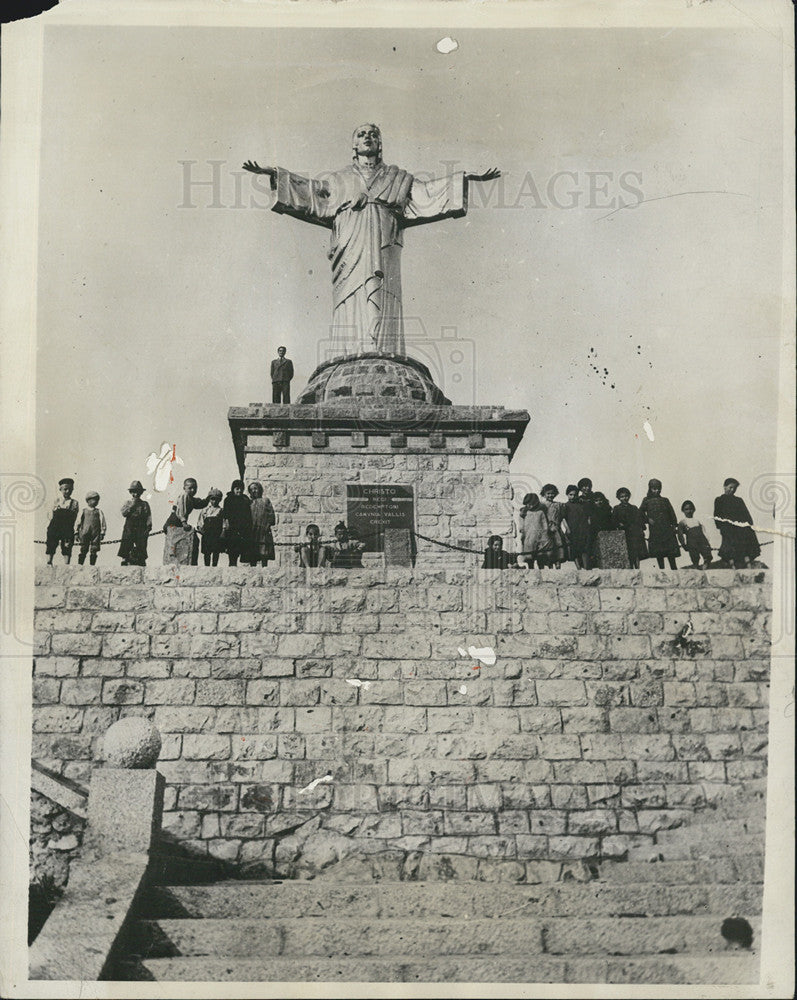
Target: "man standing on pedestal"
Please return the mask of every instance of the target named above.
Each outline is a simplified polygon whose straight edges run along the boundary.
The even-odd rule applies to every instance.
[[[294,371],[292,361],[286,358],[286,349],[283,345],[278,350],[278,357],[271,362],[272,403],[290,403],[290,383],[294,375]]]

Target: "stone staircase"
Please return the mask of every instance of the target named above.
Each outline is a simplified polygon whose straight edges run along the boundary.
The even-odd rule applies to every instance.
[[[146,916],[136,924],[124,978],[169,981],[291,981],[740,984],[757,982],[763,871],[763,801],[748,797],[702,813],[692,826],[661,832],[648,856],[582,866],[584,882],[572,877],[578,866],[562,865],[565,881],[543,884],[461,881],[337,881],[335,876],[293,881],[227,881],[206,885],[156,886],[148,898]],[[729,951],[719,931],[725,917],[745,917],[754,931],[753,950]]]

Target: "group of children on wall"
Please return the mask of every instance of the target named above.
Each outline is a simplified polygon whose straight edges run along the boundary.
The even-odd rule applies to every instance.
[[[218,488],[211,488],[205,498],[199,498],[197,481],[193,478],[184,480],[183,491],[164,524],[168,561],[198,565],[200,552],[205,566],[217,566],[221,552],[227,554],[230,566],[241,564],[265,566],[276,557],[271,527],[276,523],[275,511],[260,482],[251,482],[247,491],[242,480],[234,480],[225,498]],[[104,515],[98,506],[100,497],[94,490],[86,495],[86,507],[81,511],[74,496],[74,479],[66,477],[59,481],[59,497],[53,506],[46,537],[47,562],[50,566],[59,547],[66,564],[70,563],[74,545],[79,545],[78,563],[83,565],[88,554],[90,565],[95,565],[107,529]],[[307,525],[304,542],[294,547],[299,565],[309,567],[357,568],[362,565],[362,554],[366,544],[351,536],[344,522],[335,527],[333,542],[322,543],[320,529],[315,523]],[[148,556],[148,542],[153,526],[150,504],[142,498],[144,489],[140,481],[134,480],[129,487],[130,496],[121,509],[124,524],[118,551],[122,566],[145,566]],[[200,512],[195,526],[189,519],[195,509]],[[184,544],[178,544],[181,534],[185,535]]]
[[[490,536],[483,560],[482,568],[557,567],[567,560],[584,569],[600,567],[613,539],[624,538],[629,565],[636,569],[647,558],[656,558],[659,567],[677,568],[676,560],[684,550],[694,568],[751,566],[761,553],[746,502],[735,494],[740,482],[733,478],[725,479],[722,494],[715,499],[713,517],[721,535],[718,563],[713,560],[711,547],[692,500],[683,501],[679,520],[669,499],[662,495],[662,482],[651,478],[647,494],[638,507],[631,503],[631,491],[623,486],[615,492],[618,502],[613,508],[604,494],[593,490],[590,478],[566,488],[567,502],[557,501],[558,487],[547,483],[539,494],[527,493],[520,509],[519,553],[505,550],[501,536]],[[198,565],[200,551],[206,566],[217,566],[221,552],[226,553],[230,564],[266,565],[276,558],[272,528],[277,520],[274,509],[260,482],[234,481],[227,495],[212,487],[205,498],[197,497],[197,481],[189,477],[164,526],[167,539],[167,561]],[[73,496],[75,480],[63,477],[47,530],[46,553],[50,566],[58,547],[69,564],[74,546],[79,545],[78,564],[95,563],[107,530],[97,491],[88,492],[83,510]],[[335,527],[333,543],[322,543],[319,525],[308,524],[303,543],[293,546],[300,566],[308,567],[358,568],[365,546],[341,522]],[[130,499],[121,508],[124,524],[118,552],[123,565],[146,566],[153,517],[141,483],[136,480],[129,486]],[[195,526],[188,520],[195,509],[200,512]]]
[[[617,504],[613,507],[603,493],[593,492],[591,479],[585,478],[566,488],[567,502],[557,501],[558,489],[553,483],[543,486],[540,494],[526,493],[520,512],[519,553],[504,550],[501,536],[490,536],[481,568],[560,568],[563,562],[571,561],[583,569],[600,568],[612,539],[624,539],[630,568],[637,568],[646,558],[655,558],[659,567],[677,568],[676,560],[683,550],[688,554],[691,568],[727,567],[742,568],[751,566],[760,554],[760,547],[752,526],[752,519],[744,500],[735,495],[740,483],[732,477],[725,480],[722,494],[715,499],[713,517],[722,539],[716,562],[703,523],[697,518],[695,504],[690,500],[683,501],[679,520],[670,500],[662,495],[662,482],[657,479],[650,479],[647,493],[638,507],[630,502],[632,492],[625,486],[616,491]]]

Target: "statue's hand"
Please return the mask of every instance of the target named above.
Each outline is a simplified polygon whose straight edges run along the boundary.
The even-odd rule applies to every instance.
[[[469,180],[478,182],[491,180],[501,176],[501,171],[497,168],[489,168],[488,170],[480,174],[474,173],[466,173],[466,179]]]
[[[276,178],[276,169],[273,167],[261,167],[254,161],[249,160],[243,164],[243,169],[255,173],[268,175],[272,178]]]

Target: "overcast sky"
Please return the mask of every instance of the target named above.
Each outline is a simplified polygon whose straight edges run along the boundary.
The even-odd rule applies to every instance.
[[[518,493],[553,480],[561,489],[586,474],[611,498],[625,484],[639,503],[649,477],[657,476],[677,508],[689,496],[706,519],[725,476],[736,475],[746,498],[756,477],[773,472],[782,278],[781,73],[778,40],[762,32],[687,30],[459,30],[455,53],[436,52],[440,30],[58,28],[45,31],[42,128],[37,383],[37,470],[51,492],[62,475],[75,476],[77,498],[98,489],[111,537],[118,537],[129,481],[146,478],[145,457],[167,439],[204,492],[213,484],[226,490],[237,472],[227,421],[227,407],[270,400],[269,363],[284,342],[296,366],[295,396],[321,357],[332,310],[327,231],[274,213],[239,167],[248,158],[315,175],[348,164],[352,128],[372,120],[382,127],[385,159],[418,174],[501,167],[503,186],[474,192],[468,217],[410,230],[406,235],[402,277],[409,352],[427,363],[452,401],[528,409],[532,420],[511,467]],[[163,496],[151,500],[157,529],[169,511]],[[210,179],[217,160],[217,190],[184,183]]]

